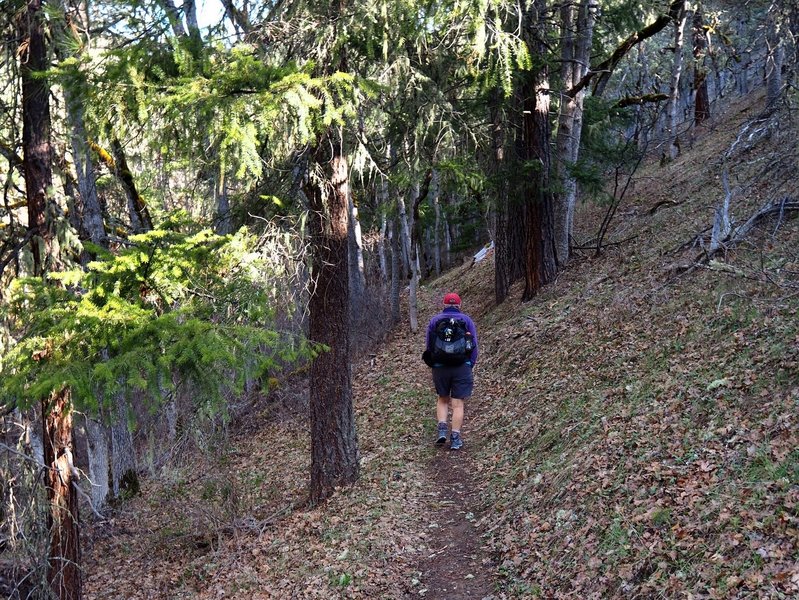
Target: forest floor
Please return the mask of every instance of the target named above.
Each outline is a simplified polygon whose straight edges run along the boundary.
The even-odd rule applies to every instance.
[[[799,227],[791,215],[764,221],[747,240],[708,261],[701,260],[714,210],[724,193],[720,173],[727,167],[734,190],[732,216],[740,223],[769,200],[799,196],[796,179],[797,134],[785,124],[753,138],[767,119],[741,136],[743,126],[762,114],[756,98],[730,109],[728,119],[703,126],[675,163],[644,165],[615,216],[603,253],[579,255],[559,278],[530,303],[520,303],[518,283],[505,303],[494,306],[492,260],[457,267],[420,288],[419,331],[411,333],[406,319],[386,341],[353,364],[353,390],[361,456],[361,479],[316,509],[305,506],[310,451],[306,392],[302,382],[285,382],[229,425],[229,435],[211,439],[196,435],[183,453],[184,462],[166,467],[144,482],[141,494],[118,505],[105,520],[86,527],[85,548],[86,598],[427,599],[628,598],[799,598]],[[447,291],[457,291],[479,327],[481,348],[474,399],[468,402],[462,453],[434,446],[435,400],[428,370],[420,359],[425,325]],[[578,241],[592,239],[608,206],[585,203],[576,215]]]

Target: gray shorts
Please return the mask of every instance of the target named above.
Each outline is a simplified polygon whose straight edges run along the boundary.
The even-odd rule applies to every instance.
[[[453,367],[437,367],[432,369],[433,382],[438,396],[460,399],[464,399],[468,398],[472,395],[473,387],[473,380],[472,367],[466,363],[462,365]]]

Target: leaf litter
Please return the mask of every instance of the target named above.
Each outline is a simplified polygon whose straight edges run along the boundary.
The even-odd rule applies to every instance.
[[[531,302],[521,304],[519,283],[502,306],[494,307],[492,261],[459,267],[420,288],[420,323],[436,312],[443,292],[457,291],[480,328],[481,355],[474,398],[467,403],[466,451],[458,454],[433,447],[434,399],[427,369],[419,359],[424,332],[409,333],[407,319],[389,340],[353,366],[353,381],[362,464],[361,480],[314,510],[304,506],[310,450],[302,393],[290,388],[283,392],[296,409],[280,414],[269,401],[223,447],[192,457],[191,465],[145,481],[141,495],[117,506],[109,522],[86,527],[86,598],[495,598],[794,598],[799,596],[799,262],[797,221],[786,219],[775,233],[768,222],[722,258],[733,270],[700,265],[687,271],[673,265],[693,264],[696,248],[682,244],[712,222],[712,207],[723,192],[713,170],[738,125],[699,135],[693,149],[665,168],[653,163],[636,176],[635,196],[625,202],[622,244],[607,247],[601,257],[576,256],[568,270]],[[581,236],[589,237],[603,217],[601,206],[580,206]],[[743,219],[768,193],[796,195],[796,188],[761,189],[737,208]],[[664,198],[674,202],[653,212],[650,208]],[[756,107],[742,107],[740,120]],[[779,135],[766,143],[780,147]]]

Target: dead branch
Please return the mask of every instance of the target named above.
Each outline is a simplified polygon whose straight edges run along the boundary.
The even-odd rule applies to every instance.
[[[684,201],[676,201],[666,199],[668,200],[662,200],[657,202],[648,210],[648,214],[653,215],[657,212],[660,208],[665,206],[670,207],[678,206],[684,203]]]
[[[622,108],[633,105],[642,105],[646,103],[653,103],[667,100],[669,96],[664,93],[654,93],[638,96],[632,96],[623,98],[618,101],[615,106],[617,108]]]
[[[10,262],[16,258],[19,252],[30,240],[34,236],[39,233],[38,226],[33,227],[28,229],[22,239],[10,249],[8,255],[0,259],[0,275],[1,275]],[[5,244],[1,250],[5,254],[6,245]]]
[[[685,0],[675,0],[670,3],[668,13],[660,16],[654,21],[640,30],[632,34],[619,45],[610,57],[595,67],[591,68],[577,84],[564,94],[573,99],[584,88],[588,85],[594,77],[598,75],[598,79],[594,86],[594,96],[601,96],[607,83],[615,68],[622,59],[631,49],[644,40],[653,36],[665,28],[670,22],[674,22],[685,4]]]
[[[725,242],[728,245],[733,245],[745,239],[756,225],[762,220],[769,217],[777,215],[778,219],[775,230],[781,225],[786,213],[799,211],[799,201],[786,197],[781,200],[773,201],[763,207],[749,218],[744,224],[732,231]]]

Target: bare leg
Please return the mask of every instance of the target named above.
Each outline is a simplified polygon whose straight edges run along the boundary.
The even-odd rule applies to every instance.
[[[437,415],[437,421],[440,423],[446,423],[448,419],[448,414],[450,398],[446,397],[439,396],[438,398],[436,411]]]
[[[451,398],[452,412],[452,425],[451,427],[452,431],[459,431],[460,433],[464,418],[464,401],[461,399]]]

